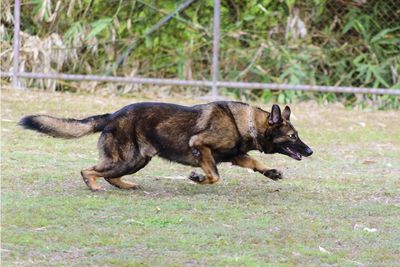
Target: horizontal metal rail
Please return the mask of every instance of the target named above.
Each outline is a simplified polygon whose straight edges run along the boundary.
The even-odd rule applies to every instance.
[[[204,87],[213,87],[213,81],[199,80],[187,80],[171,79],[151,78],[133,77],[111,76],[85,75],[74,74],[38,73],[21,72],[16,74],[20,78],[48,79],[63,80],[90,81],[104,82],[127,83],[152,84],[157,85],[191,86]],[[255,83],[241,82],[217,81],[217,87],[251,89],[274,90],[310,91],[345,93],[375,94],[384,95],[400,95],[400,89],[369,88],[334,86],[304,85],[276,84],[278,83]],[[12,77],[14,73],[8,72],[0,72],[0,77]]]

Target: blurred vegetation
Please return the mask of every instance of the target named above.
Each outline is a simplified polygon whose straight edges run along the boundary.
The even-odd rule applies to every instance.
[[[400,2],[396,0],[348,0],[344,1],[320,0],[251,0],[247,1],[223,0],[221,10],[220,78],[225,80],[255,82],[367,87],[400,88]],[[91,0],[54,1],[46,0],[23,1],[21,30],[44,39],[53,33],[60,34],[64,44],[57,48],[79,56],[64,57],[65,61],[56,71],[81,74],[105,74],[109,69],[116,75],[192,79],[209,79],[211,75],[213,0],[196,1],[152,35],[146,33],[165,16],[173,12],[182,1],[126,0],[97,1]],[[380,97],[345,94],[306,92],[221,89],[226,93],[241,97],[288,102],[295,100],[315,99],[319,101],[343,101],[346,105],[377,103],[380,108],[399,108],[399,97]],[[2,1],[2,25],[6,25],[1,42],[12,41],[12,23],[6,20],[4,5],[12,1]],[[115,67],[116,61],[130,46],[134,48],[119,67]],[[69,84],[62,84],[57,89],[67,89]],[[200,88],[198,92],[205,92]]]

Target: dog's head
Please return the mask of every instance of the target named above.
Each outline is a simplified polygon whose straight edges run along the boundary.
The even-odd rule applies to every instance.
[[[268,141],[268,148],[266,153],[278,153],[286,155],[292,158],[297,160],[301,160],[303,156],[308,157],[314,152],[306,144],[302,142],[298,135],[298,133],[291,123],[290,118],[291,110],[287,105],[282,113],[279,105],[273,105],[271,112],[268,118],[268,129],[265,137]]]

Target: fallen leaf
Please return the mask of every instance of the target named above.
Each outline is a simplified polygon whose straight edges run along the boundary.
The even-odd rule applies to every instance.
[[[361,229],[365,226],[360,224],[355,224],[353,227],[354,230]]]
[[[331,253],[324,248],[320,246],[319,245],[319,250],[324,253],[331,254]]]
[[[47,228],[45,225],[44,227],[40,227],[35,229],[35,231],[40,231],[47,230]]]
[[[355,265],[358,266],[366,266],[362,263],[357,261],[350,260],[346,260],[349,262],[357,264]]]
[[[129,219],[125,221],[125,222],[129,223],[133,223],[141,225],[145,225],[143,222],[137,221],[133,219]]]
[[[377,229],[376,228],[372,228],[364,227],[363,230],[371,233],[373,232],[377,232]]]
[[[272,227],[274,228],[270,228],[268,231],[272,233],[273,232],[279,232],[280,230],[280,228],[278,227]]]

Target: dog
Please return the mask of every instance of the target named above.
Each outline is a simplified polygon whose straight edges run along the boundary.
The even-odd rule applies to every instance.
[[[219,101],[189,107],[167,103],[157,103],[147,102],[131,104],[111,114],[96,115],[82,119],[72,119],[58,118],[46,115],[33,115],[22,118],[19,123],[24,128],[37,131],[58,138],[77,138],[90,134],[101,132],[98,144],[100,159],[98,164],[81,171],[82,178],[88,187],[93,191],[105,190],[97,184],[96,180],[102,177],[112,185],[122,189],[138,189],[139,185],[121,180],[122,176],[135,173],[147,165],[155,155],[170,161],[201,168],[205,174],[193,172],[189,174],[189,179],[199,184],[215,184],[220,178],[216,164],[223,162],[230,162],[234,165],[254,170],[273,180],[282,179],[282,173],[275,169],[269,169],[261,163],[247,154],[250,150],[257,150],[266,154],[278,153],[286,155],[296,160],[310,156],[313,152],[299,137],[297,132],[290,121],[291,110],[287,105],[282,112],[279,106],[274,104],[270,112],[241,102],[227,101]]]

